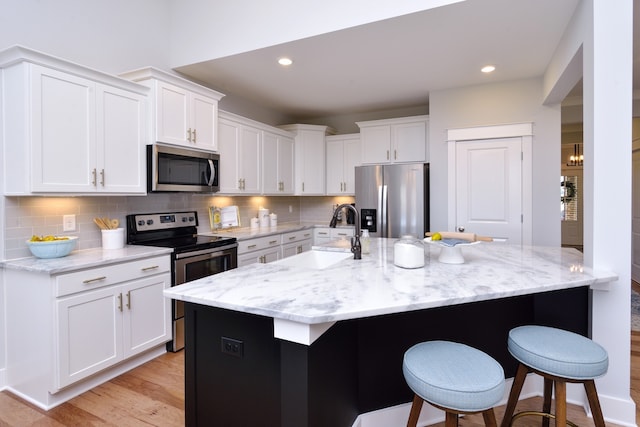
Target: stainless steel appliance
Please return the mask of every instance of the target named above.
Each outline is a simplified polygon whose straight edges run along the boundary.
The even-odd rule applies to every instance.
[[[198,217],[196,211],[181,212],[142,214],[127,215],[127,244],[172,248],[172,286],[177,285],[232,269],[237,268],[237,242],[235,238],[229,237],[207,236],[197,235]],[[167,344],[167,349],[174,352],[184,348],[184,310],[182,301],[174,300],[172,306],[173,340]]]
[[[220,159],[219,154],[178,147],[172,147],[159,144],[147,145],[147,186],[149,192],[191,192],[210,193],[219,191],[219,176]]]
[[[360,166],[355,168],[355,197],[356,207],[360,213],[361,229],[369,229],[369,234],[373,237],[388,237],[397,238],[403,235],[412,235],[419,238],[424,238],[425,231],[429,231],[429,165],[421,163],[413,164],[379,165]]]

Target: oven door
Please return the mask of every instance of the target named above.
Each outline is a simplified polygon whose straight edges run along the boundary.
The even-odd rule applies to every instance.
[[[237,267],[237,249],[238,243],[233,244],[211,249],[176,254],[174,264],[174,280],[173,284],[177,285],[226,271]],[[173,317],[173,341],[168,344],[168,350],[174,352],[184,348],[184,305],[182,301],[174,300],[172,309]]]
[[[174,285],[178,285],[229,270],[237,267],[237,243],[233,244],[211,249],[176,254]]]

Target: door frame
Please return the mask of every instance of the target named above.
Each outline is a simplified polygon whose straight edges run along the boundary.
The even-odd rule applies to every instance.
[[[532,245],[532,239],[532,159],[533,123],[518,123],[511,124],[449,129],[447,131],[448,157],[448,194],[456,194],[456,150],[457,142],[477,140],[508,138],[521,138],[522,158],[521,168],[522,178],[521,182],[522,218],[522,245]],[[456,226],[457,197],[448,197],[448,229],[454,230]]]

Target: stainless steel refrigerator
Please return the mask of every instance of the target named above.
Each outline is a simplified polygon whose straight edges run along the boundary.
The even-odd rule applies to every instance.
[[[429,231],[429,164],[417,163],[413,164],[379,165],[360,166],[355,168],[355,204],[360,216],[361,228],[369,230],[371,236],[397,238],[403,235],[411,235],[423,239],[426,231]]]

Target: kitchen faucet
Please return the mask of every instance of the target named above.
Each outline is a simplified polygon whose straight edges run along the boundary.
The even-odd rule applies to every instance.
[[[360,225],[359,215],[357,209],[353,205],[349,204],[342,204],[337,207],[334,212],[333,216],[329,225],[329,227],[334,228],[336,227],[337,221],[338,216],[341,211],[345,207],[353,211],[354,215],[355,223],[355,235],[351,239],[351,250],[354,254],[354,260],[360,260],[361,258]]]

